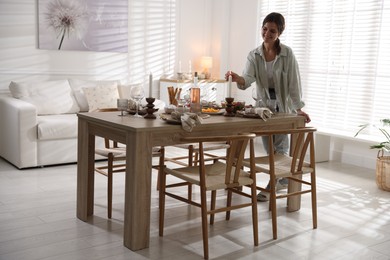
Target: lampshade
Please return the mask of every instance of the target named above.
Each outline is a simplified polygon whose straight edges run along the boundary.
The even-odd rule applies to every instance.
[[[201,67],[205,69],[208,69],[212,68],[212,57],[204,56],[202,57],[201,58]]]

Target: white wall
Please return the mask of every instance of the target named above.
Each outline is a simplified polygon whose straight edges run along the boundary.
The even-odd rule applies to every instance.
[[[257,29],[257,0],[248,0],[244,1],[238,0],[180,0],[178,6],[178,31],[179,35],[178,44],[177,62],[181,60],[183,72],[188,69],[188,61],[191,60],[193,65],[192,72],[201,70],[200,65],[200,60],[201,56],[213,56],[213,67],[211,73],[213,78],[223,78],[226,72],[230,70],[240,73],[242,72],[248,52],[259,45],[257,41],[258,32]],[[247,99],[252,103],[251,90],[242,91],[234,88],[232,92],[240,100]]]
[[[50,79],[66,78],[71,77],[78,78],[101,79],[117,79],[124,80],[127,76],[126,68],[127,61],[126,54],[120,53],[87,52],[73,51],[54,51],[37,49],[37,1],[27,0],[16,0],[14,1],[0,1],[0,94],[8,93],[8,85],[11,80],[18,81]]]
[[[119,79],[126,82],[127,76],[127,59],[126,54],[116,53],[65,51],[50,51],[37,49],[37,1],[27,0],[15,0],[13,1],[0,1],[0,94],[8,93],[8,85],[11,80],[17,81],[51,79],[71,77],[95,79]],[[193,71],[199,71],[200,56],[206,55],[214,57],[212,72],[213,77],[222,78],[226,71],[230,69],[240,74],[246,61],[247,53],[258,45],[258,32],[256,28],[258,22],[257,11],[257,0],[178,0],[177,47],[177,61],[181,59],[183,71],[188,69],[188,61],[191,60],[193,65]],[[369,144],[365,142],[359,142],[354,139],[334,137],[329,139],[331,159],[373,169],[375,165],[375,151],[368,149]],[[252,103],[250,90],[242,91],[233,90],[233,94],[239,99],[244,99]]]

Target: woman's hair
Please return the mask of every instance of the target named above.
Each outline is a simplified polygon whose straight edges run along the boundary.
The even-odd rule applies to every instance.
[[[276,24],[278,29],[278,31],[280,36],[283,32],[285,28],[285,21],[284,16],[279,13],[273,12],[269,14],[264,18],[262,25],[263,26],[268,22],[272,22]],[[277,51],[277,54],[279,54],[281,50],[280,44],[280,40],[278,38],[277,41],[275,43],[275,47]]]

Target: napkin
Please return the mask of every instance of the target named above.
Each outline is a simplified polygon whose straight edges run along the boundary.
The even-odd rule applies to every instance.
[[[272,111],[268,108],[262,108],[258,107],[256,108],[245,108],[245,114],[255,114],[259,115],[259,117],[265,121],[273,115]]]
[[[202,123],[202,118],[195,113],[184,113],[182,114],[176,111],[175,111],[171,113],[171,116],[173,120],[179,120],[181,121],[182,129],[188,132],[192,132],[193,127]]]
[[[188,132],[192,132],[193,127],[202,123],[202,118],[197,115],[198,114],[192,113],[184,113],[181,117],[182,127],[184,130]]]

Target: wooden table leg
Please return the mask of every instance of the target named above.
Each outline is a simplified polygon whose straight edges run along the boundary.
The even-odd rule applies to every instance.
[[[83,120],[79,118],[78,123],[78,148],[77,181],[77,217],[83,221],[87,221],[89,216],[93,215],[94,199],[94,171],[95,137],[89,133],[88,123]]]
[[[300,209],[301,205],[301,195],[295,195],[297,196],[289,197],[287,199],[287,211],[290,212],[298,211]],[[301,191],[302,187],[301,188],[302,184],[297,182],[292,182],[290,181],[288,185],[288,192]],[[298,176],[293,176],[296,178],[298,178]],[[303,177],[301,176],[300,176],[301,178]]]
[[[125,204],[124,227],[124,245],[133,251],[143,249],[149,247],[150,225],[151,190],[151,177],[152,151],[151,134],[145,133],[137,133],[131,132],[127,134],[126,152],[127,154],[126,168],[125,191]]]
[[[287,211],[290,212],[298,211],[300,209],[301,205],[301,195],[295,195],[297,196],[289,197],[287,199]],[[302,189],[302,184],[297,182],[292,182],[290,181],[288,185],[288,192],[301,191]],[[294,136],[291,136],[290,153],[292,152],[295,146],[295,143]],[[294,127],[295,128],[304,127],[305,125],[304,121],[302,120],[301,122],[297,122]],[[298,176],[294,176],[298,178],[299,178]],[[302,174],[300,177],[301,178],[302,178]]]

